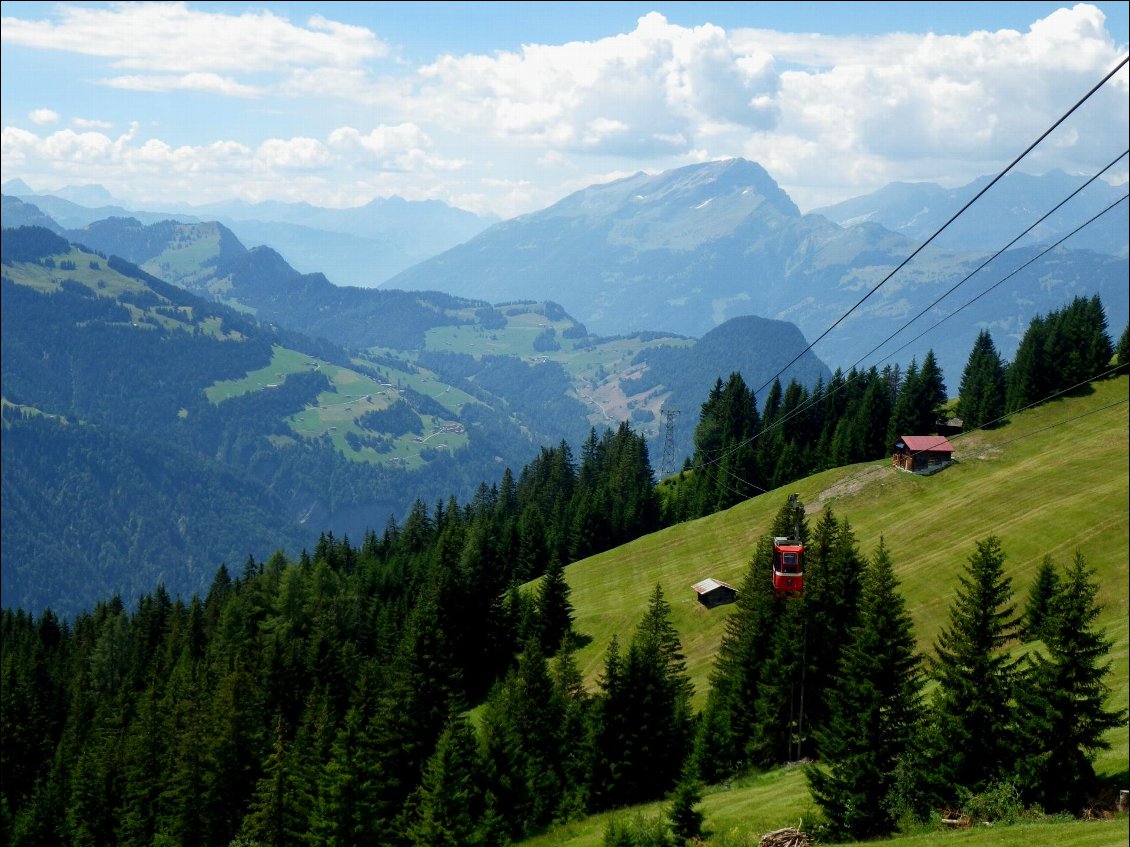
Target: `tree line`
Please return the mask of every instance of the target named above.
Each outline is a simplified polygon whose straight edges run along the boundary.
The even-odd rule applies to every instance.
[[[676,522],[706,515],[811,474],[839,466],[887,457],[899,436],[936,434],[948,415],[957,417],[965,431],[1003,424],[1009,415],[1068,389],[1076,388],[1108,371],[1114,353],[1101,300],[1096,296],[1078,297],[1062,309],[1032,319],[1012,363],[1003,361],[988,329],[979,332],[961,376],[958,401],[950,405],[944,376],[932,351],[904,368],[897,364],[864,370],[836,371],[826,384],[819,379],[810,390],[793,378],[786,387],[774,379],[759,410],[756,395],[739,372],[717,379],[701,409],[694,437],[694,451],[679,474],[662,485],[665,521]],[[1124,364],[1127,334],[1124,330],[1118,349]]]

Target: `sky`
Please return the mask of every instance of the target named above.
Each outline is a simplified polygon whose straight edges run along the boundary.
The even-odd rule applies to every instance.
[[[358,207],[377,197],[429,198],[500,219],[537,211],[590,184],[717,159],[741,157],[760,163],[805,211],[873,191],[893,181],[929,181],[952,187],[999,171],[1120,62],[1128,52],[1128,4],[1031,2],[455,3],[215,2],[73,3],[1,2],[0,7],[0,182],[20,178],[38,192],[98,183],[131,207],[171,210],[226,200],[304,202],[334,208]],[[1130,80],[1125,67],[1021,164],[1026,172],[1094,173],[1127,146]],[[1112,179],[1128,179],[1125,158]]]

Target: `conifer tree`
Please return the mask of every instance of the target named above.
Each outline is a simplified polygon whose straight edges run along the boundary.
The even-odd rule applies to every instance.
[[[704,834],[703,824],[705,816],[699,807],[702,799],[702,787],[692,763],[688,760],[678,783],[670,796],[670,804],[667,810],[667,815],[675,845],[699,843]]]
[[[1043,353],[1048,333],[1048,325],[1044,318],[1038,315],[1030,321],[1007,373],[1006,386],[1006,413],[1016,412],[1047,396],[1047,365]]]
[[[960,384],[957,410],[966,431],[982,427],[996,421],[1005,413],[1005,370],[988,330],[981,330],[970,353]]]
[[[376,783],[375,763],[371,741],[362,712],[354,706],[346,714],[332,744],[329,757],[322,769],[311,827],[313,832],[311,842],[316,847],[337,847],[360,842],[370,835],[378,814],[371,795]]]
[[[937,766],[944,776],[942,780],[955,793],[959,786],[978,793],[992,781],[1008,775],[1015,749],[1012,695],[1015,664],[1005,651],[1009,643],[1017,638],[1019,621],[1012,600],[1011,579],[1003,573],[1004,555],[998,537],[992,536],[978,543],[965,568],[946,625],[936,641],[935,674],[938,682],[935,705],[943,749],[938,751]]]
[[[753,733],[756,706],[760,696],[759,671],[772,647],[772,633],[783,605],[773,599],[770,575],[771,571],[772,541],[767,535],[759,540],[739,590],[734,610],[727,619],[711,675],[711,682],[696,739],[695,760],[701,777],[711,782],[719,781],[743,769],[746,764],[745,749]]]
[[[288,847],[301,841],[308,829],[308,817],[312,798],[296,790],[300,783],[293,779],[291,752],[286,742],[282,717],[276,717],[272,751],[264,763],[264,775],[258,782],[249,811],[241,826],[240,835],[265,847]]]
[[[802,730],[800,758],[817,752],[808,740],[828,720],[829,710],[826,693],[832,690],[840,668],[849,633],[856,623],[867,561],[859,550],[853,530],[846,519],[838,520],[827,506],[812,534],[806,557],[803,642],[800,652],[806,663],[803,669],[804,693],[802,723],[798,704],[798,730]]]
[[[621,659],[616,638],[609,646],[594,718],[592,802],[597,809],[636,803],[662,796],[675,785],[685,758],[689,753],[693,727],[690,700],[693,688],[686,671],[681,644],[670,619],[670,607],[657,584],[644,618],[635,632],[626,657]]]
[[[932,349],[927,351],[919,372],[922,394],[921,404],[917,410],[919,417],[919,431],[926,433],[936,432],[938,413],[940,409],[947,401],[947,393],[942,372]]]
[[[483,797],[478,782],[481,765],[477,740],[474,730],[464,716],[454,716],[440,737],[435,751],[424,770],[416,819],[410,830],[411,843],[417,847],[473,847],[480,843],[477,827],[483,812]]]
[[[551,669],[555,701],[561,706],[561,767],[565,792],[557,812],[557,819],[566,821],[583,815],[589,804],[589,769],[592,753],[589,736],[590,698],[585,689],[583,677],[575,657],[575,645],[566,639],[554,660]]]
[[[1130,373],[1130,323],[1123,330],[1115,349],[1115,355],[1117,356],[1118,372],[1122,374]]]
[[[1028,641],[1045,638],[1045,626],[1051,623],[1052,606],[1060,589],[1058,576],[1054,562],[1050,556],[1045,556],[1038,568],[1036,577],[1030,589],[1024,615],[1023,636]]]
[[[830,696],[828,724],[818,733],[822,764],[805,769],[816,802],[821,806],[834,834],[860,839],[890,834],[895,828],[888,801],[894,782],[897,764],[910,745],[914,727],[921,717],[922,658],[917,654],[911,619],[900,594],[888,551],[882,540],[867,570],[857,626],[852,629],[837,683]]]
[[[913,358],[903,377],[888,425],[887,436],[887,444],[892,445],[895,440],[904,435],[919,434],[916,430],[918,419],[916,410],[921,404],[921,399],[923,395],[917,362]]]
[[[1093,570],[1078,551],[1067,570],[1042,627],[1047,654],[1036,652],[1020,687],[1020,731],[1026,740],[1021,774],[1030,795],[1048,810],[1078,812],[1097,787],[1092,762],[1095,753],[1110,746],[1104,735],[1109,730],[1124,725],[1126,711],[1105,708],[1111,692],[1104,680],[1109,675],[1111,642],[1095,623],[1101,610],[1096,601],[1098,587]]]
[[[551,554],[549,564],[539,589],[536,604],[537,622],[542,655],[553,656],[564,641],[572,635],[573,607],[569,599],[570,589],[565,579],[564,566],[555,554]]]
[[[591,805],[594,810],[604,810],[618,805],[620,768],[618,764],[622,750],[628,739],[630,717],[628,713],[628,696],[624,674],[624,663],[617,634],[613,634],[605,655],[603,671],[599,681],[599,692],[595,700],[592,728]]]

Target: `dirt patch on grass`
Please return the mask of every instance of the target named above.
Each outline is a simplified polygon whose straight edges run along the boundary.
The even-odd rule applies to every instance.
[[[810,517],[822,511],[825,505],[848,496],[858,494],[867,488],[878,484],[892,472],[891,468],[884,466],[868,466],[841,479],[823,491],[812,501],[805,504],[805,511]]]

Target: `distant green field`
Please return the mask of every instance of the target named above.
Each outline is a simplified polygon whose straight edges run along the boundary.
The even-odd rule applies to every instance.
[[[512,355],[529,362],[550,361],[561,363],[572,383],[572,393],[588,406],[588,418],[594,426],[616,425],[628,415],[621,404],[605,409],[607,401],[600,399],[601,389],[612,389],[617,396],[620,378],[632,369],[635,356],[643,350],[662,345],[692,345],[694,340],[665,336],[645,341],[637,337],[619,338],[588,345],[586,339],[564,338],[564,331],[575,325],[571,320],[551,321],[536,310],[543,307],[538,304],[529,307],[532,311],[521,311],[519,306],[500,307],[507,320],[506,327],[488,330],[478,325],[442,326],[427,331],[425,347],[428,351],[460,353],[480,358],[485,355]],[[559,349],[544,351],[534,350],[534,339],[547,328],[554,328]],[[473,319],[473,310],[467,310],[463,317]]]
[[[325,374],[331,383],[331,389],[320,393],[314,404],[288,418],[288,424],[296,435],[314,438],[325,437],[348,459],[363,462],[394,464],[414,469],[426,463],[420,452],[425,448],[454,451],[467,443],[466,433],[441,431],[443,427],[454,422],[463,403],[475,401],[469,395],[434,382],[429,376],[385,368],[391,382],[385,383],[354,370],[329,363],[292,350],[274,345],[270,364],[239,379],[217,382],[205,391],[210,402],[219,404],[227,399],[281,385],[289,374],[317,370]],[[452,411],[451,419],[422,415],[424,432],[422,436],[406,435],[396,438],[390,450],[380,453],[367,445],[355,451],[345,437],[351,432],[359,436],[373,436],[372,432],[358,425],[357,421],[367,412],[389,408],[400,396],[397,386],[411,387],[430,396]]]
[[[255,391],[264,390],[271,386],[281,384],[288,374],[314,370],[318,364],[307,355],[274,344],[272,348],[272,360],[267,366],[249,373],[240,379],[219,381],[210,386],[205,392],[207,399],[214,404]]]
[[[699,707],[704,703],[714,656],[732,606],[705,610],[689,587],[707,575],[740,585],[758,537],[767,533],[773,517],[791,491],[799,494],[813,522],[825,503],[851,524],[863,552],[872,554],[881,536],[886,540],[924,652],[929,653],[954,597],[958,575],[978,541],[994,533],[1001,538],[1015,601],[1022,608],[1040,560],[1047,553],[1064,564],[1079,550],[1099,575],[1102,624],[1112,642],[1109,706],[1126,708],[1130,699],[1130,572],[1130,471],[1128,467],[1128,377],[1097,383],[1089,394],[1052,402],[1018,415],[1002,429],[953,438],[957,463],[935,476],[923,477],[897,472],[884,461],[827,471],[698,521],[678,525],[567,567],[577,629],[593,639],[577,656],[590,687],[595,685],[611,635],[630,637],[657,582],[663,587],[686,653]],[[813,813],[807,789],[798,773],[785,770],[733,787],[728,801],[714,789],[704,802],[708,820],[720,834],[736,826],[757,833],[789,825]],[[1000,828],[990,831],[936,833],[898,840],[900,846],[968,843],[977,845],[1070,844],[1127,844],[1126,817],[1115,823],[1079,823]],[[599,845],[603,824],[591,819],[527,842],[530,847]],[[1130,760],[1130,734],[1126,725],[1107,734],[1113,748],[1098,755],[1095,768],[1104,775],[1126,774]]]
[[[530,312],[524,312],[514,315],[507,315],[507,327],[489,330],[476,325],[445,326],[433,328],[427,332],[425,346],[427,350],[465,353],[479,358],[484,355],[508,355],[527,358],[545,355],[534,350],[533,343],[535,338],[547,328],[553,328],[557,334],[557,340],[563,349],[571,350],[575,342],[561,337],[561,333],[573,325],[571,320],[551,321],[543,315]]]
[[[155,294],[147,285],[111,269],[102,257],[73,246],[68,252],[51,257],[56,267],[49,267],[36,263],[18,263],[11,268],[9,275],[14,282],[44,292],[59,291],[63,280],[70,280],[85,286],[100,297],[115,298],[123,294]],[[238,338],[237,333],[223,333],[221,322],[213,318],[194,324],[193,308],[183,306],[177,307],[186,322],[175,319],[152,308],[123,303],[129,314],[129,322],[139,329],[152,329],[155,325],[171,331],[186,331],[195,325],[201,332],[222,338]],[[172,303],[156,294],[161,308],[170,308]],[[74,268],[62,267],[65,263],[73,264]]]
[[[123,293],[136,293],[150,290],[143,283],[125,276],[109,268],[105,259],[73,246],[69,252],[51,257],[57,267],[48,267],[35,263],[20,263],[12,268],[11,276],[15,282],[43,291],[59,290],[59,279],[72,279],[90,288],[101,297],[115,297]],[[66,261],[74,263],[75,269],[64,269],[59,266]]]
[[[181,282],[197,277],[206,276],[213,270],[210,266],[219,252],[220,237],[218,227],[214,224],[201,224],[199,225],[184,225],[177,228],[177,239],[168,248],[142,266],[144,270],[163,279]]]

